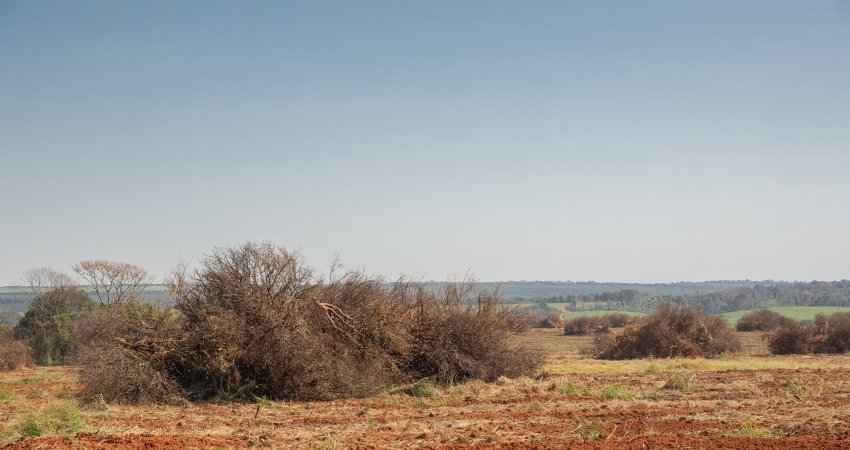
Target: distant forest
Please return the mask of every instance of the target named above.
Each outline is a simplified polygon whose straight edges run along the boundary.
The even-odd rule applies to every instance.
[[[577,310],[621,310],[641,312],[648,312],[653,310],[660,304],[697,307],[709,313],[720,313],[757,308],[777,306],[850,306],[850,280],[799,282],[772,282],[748,286],[744,285],[712,292],[699,292],[676,295],[671,294],[651,296],[634,289],[624,289],[619,291],[588,295],[577,295],[555,296],[536,300],[532,303],[563,303],[572,304],[566,309]]]
[[[850,306],[850,280],[832,281],[793,282],[737,280],[721,280],[716,281],[644,284],[626,283],[533,281],[482,282],[476,283],[476,288],[482,290],[499,290],[505,302],[525,305],[532,304],[543,307],[550,303],[563,304],[567,310],[616,310],[642,312],[652,311],[661,303],[699,307],[708,313],[718,313],[772,306]],[[16,322],[27,309],[34,295],[29,287],[0,287],[0,318],[8,322]],[[150,285],[145,290],[142,297],[148,302],[166,306],[173,303],[164,285]],[[426,288],[432,290],[440,289],[440,282],[426,282]]]

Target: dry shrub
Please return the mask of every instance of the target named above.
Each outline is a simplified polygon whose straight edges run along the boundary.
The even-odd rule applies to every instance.
[[[739,319],[736,324],[737,331],[769,331],[781,327],[785,327],[795,322],[794,320],[767,309],[760,309],[746,314]]]
[[[537,328],[559,328],[563,326],[563,321],[561,312],[553,311],[537,321]]]
[[[507,328],[516,334],[525,332],[533,328],[543,320],[541,316],[530,314],[515,313],[506,317]]]
[[[84,349],[76,355],[76,361],[81,365],[80,380],[86,387],[86,395],[90,398],[99,398],[108,402],[123,403],[148,403],[179,404],[185,401],[182,393],[173,379],[168,378],[166,374],[151,365],[150,361],[143,354],[127,351],[115,346],[92,346]]]
[[[610,328],[622,328],[629,324],[634,323],[636,319],[620,312],[598,316],[582,316],[567,321],[564,325],[564,335],[586,335],[599,332],[606,331]]]
[[[22,342],[12,339],[11,337],[0,333],[0,371],[9,371],[18,369],[18,368],[32,364],[31,349]]]
[[[502,375],[513,377],[529,373],[542,362],[541,356],[530,348],[518,346],[511,338],[513,333],[503,325],[511,313],[510,308],[500,302],[497,296],[486,291],[476,293],[471,282],[447,284],[436,294],[419,290],[415,299],[413,335],[413,347],[407,373],[416,378],[431,377],[441,383],[450,383],[473,379],[492,381]]]
[[[515,332],[520,333],[533,328],[539,328],[548,329],[561,327],[562,323],[560,313],[539,314],[518,312],[507,317],[508,327]]]
[[[317,279],[298,256],[270,244],[247,244],[240,247],[219,251],[205,259],[192,277],[180,273],[170,282],[177,312],[117,310],[121,320],[103,336],[89,337],[80,358],[87,381],[95,381],[101,373],[101,361],[116,357],[138,370],[113,372],[114,387],[99,393],[111,401],[158,401],[175,396],[191,399],[251,399],[258,396],[273,399],[310,400],[369,395],[390,384],[431,377],[441,383],[472,378],[493,379],[500,375],[515,375],[532,370],[538,362],[530,353],[514,346],[509,325],[510,310],[489,293],[478,294],[470,305],[467,285],[448,285],[440,295],[424,290],[421,285],[404,282],[391,283],[353,271],[329,280]],[[136,379],[154,372],[158,375],[156,396],[145,393],[122,397],[117,394],[122,383],[138,392]]]
[[[775,329],[767,341],[772,354],[804,354],[813,353],[813,339],[816,334],[816,330],[813,324],[806,324],[794,323]]]
[[[769,338],[769,348],[773,354],[847,353],[850,349],[850,313],[834,313],[829,316],[818,314],[812,323],[799,323],[793,322],[776,329]]]
[[[598,335],[594,340],[594,346],[587,353],[602,359],[628,359],[648,357],[709,357],[722,353],[740,351],[742,347],[740,342],[722,318],[707,314],[699,310],[686,307],[677,309],[669,305],[661,305],[653,314],[645,318],[639,323],[628,325],[620,335],[603,337]]]

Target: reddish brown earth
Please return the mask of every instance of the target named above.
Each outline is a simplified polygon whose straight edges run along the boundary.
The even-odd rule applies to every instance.
[[[368,398],[325,402],[204,403],[179,407],[151,405],[109,405],[105,408],[78,402],[75,396],[81,389],[74,368],[38,368],[0,374],[0,393],[12,391],[13,397],[0,402],[0,447],[12,449],[59,448],[116,448],[139,449],[176,448],[402,448],[515,449],[554,448],[591,449],[652,448],[729,449],[850,448],[850,355],[777,357],[767,355],[759,334],[742,334],[748,354],[728,356],[714,360],[652,360],[604,363],[579,356],[578,351],[588,338],[560,336],[557,332],[536,330],[521,339],[546,351],[550,358],[539,377],[489,383],[475,382],[442,388],[440,393],[424,399],[389,393]],[[27,413],[38,414],[61,402],[76,404],[86,429],[69,435],[20,438],[14,430]]]

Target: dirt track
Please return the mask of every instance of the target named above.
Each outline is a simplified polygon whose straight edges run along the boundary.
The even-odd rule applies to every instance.
[[[502,380],[492,384],[476,382],[442,389],[442,393],[422,399],[399,394],[333,402],[295,403],[207,404],[179,407],[111,405],[103,412],[84,405],[79,409],[89,429],[74,436],[32,438],[7,442],[6,448],[303,448],[392,447],[520,449],[535,448],[850,448],[850,355],[807,357],[735,356],[713,360],[666,360],[602,363],[580,357],[577,352],[584,338],[565,337],[553,332],[538,331],[523,338],[546,349],[550,356],[546,371],[539,379]],[[80,389],[72,368],[41,368],[0,376],[0,380],[15,393],[17,399],[0,404],[0,420],[12,424],[26,409],[38,410]],[[744,335],[749,353],[762,353],[757,334]],[[41,377],[30,383],[14,382],[25,377]]]

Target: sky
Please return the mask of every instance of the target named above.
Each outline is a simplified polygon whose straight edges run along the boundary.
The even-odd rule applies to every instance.
[[[850,2],[824,1],[429,1],[425,2],[371,1],[0,1],[0,284],[18,284],[25,269],[44,266],[62,270],[83,259],[108,259],[138,263],[160,280],[179,259],[195,265],[213,250],[250,241],[269,241],[300,253],[320,272],[338,255],[346,266],[385,276],[432,280],[454,279],[470,272],[480,280],[579,280],[645,282],[727,279],[833,280],[850,276]]]

